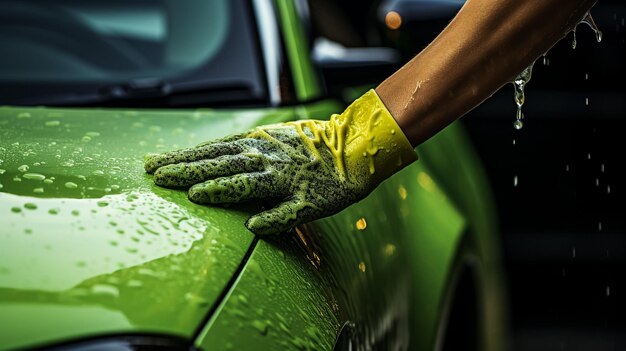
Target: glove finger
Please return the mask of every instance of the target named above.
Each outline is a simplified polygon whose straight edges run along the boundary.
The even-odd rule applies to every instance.
[[[228,155],[206,160],[168,165],[158,168],[154,175],[154,180],[157,185],[167,187],[188,187],[192,185],[204,182],[208,180],[240,173],[244,173],[260,171],[264,169],[263,158],[259,155],[247,155],[240,154],[236,155]]]
[[[232,143],[217,142],[197,147],[178,150],[161,154],[149,155],[144,165],[146,171],[151,174],[161,167],[168,165],[184,162],[191,162],[206,159],[212,159],[220,156],[237,154],[243,151],[243,149],[240,145]]]
[[[248,134],[246,133],[238,133],[240,134],[236,134],[228,135],[228,136],[217,139],[206,141],[196,145],[196,148],[207,146],[212,144],[221,143],[229,143],[234,142],[243,138]]]
[[[245,200],[272,197],[284,196],[284,192],[280,182],[277,182],[271,172],[246,173],[238,174],[228,177],[224,177],[207,181],[203,183],[194,185],[190,188],[188,196],[191,201],[196,203],[205,204],[210,203],[214,204],[219,203],[237,203]]]
[[[246,227],[251,231],[258,235],[272,235],[287,231],[299,224],[315,219],[315,215],[319,212],[317,208],[300,197],[293,197],[271,209],[255,215],[249,218],[246,223]]]

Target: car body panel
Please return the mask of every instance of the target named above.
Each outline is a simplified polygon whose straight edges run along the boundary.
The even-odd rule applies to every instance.
[[[318,82],[318,78],[312,64],[309,54],[308,40],[305,36],[304,29],[298,18],[298,10],[294,1],[282,1],[278,0],[274,2],[279,15],[279,21],[284,40],[285,40],[286,52],[293,76],[297,98],[301,101],[305,101],[320,97],[321,92],[321,88]]]
[[[242,224],[250,213],[243,209],[200,206],[189,202],[184,191],[169,190],[157,187],[143,169],[142,157],[145,153],[195,145],[202,141],[258,125],[292,119],[295,113],[292,108],[242,111],[134,111],[83,109],[13,108],[0,108],[0,185],[0,210],[2,221],[2,240],[0,260],[0,324],[6,326],[0,334],[0,345],[11,348],[44,341],[102,333],[114,333],[135,331],[171,333],[189,337],[200,324],[206,313],[238,267],[254,237]],[[31,335],[34,326],[39,331]]]
[[[209,350],[212,345],[228,345],[234,349],[271,349],[275,347],[307,349],[331,349],[336,337],[336,332],[347,322],[353,331],[356,345],[363,349],[404,349],[414,339],[430,339],[429,328],[412,330],[409,322],[414,312],[419,313],[422,321],[436,321],[446,284],[446,279],[458,241],[466,227],[466,222],[454,205],[437,186],[423,163],[415,163],[387,180],[365,199],[335,215],[298,227],[295,236],[276,240],[260,241],[236,284],[197,342],[198,346]],[[412,265],[419,266],[422,273],[414,284]],[[413,305],[412,294],[418,294],[425,305]],[[247,338],[236,337],[243,331]]]

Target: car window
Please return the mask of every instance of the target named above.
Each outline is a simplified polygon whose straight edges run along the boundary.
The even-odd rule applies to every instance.
[[[250,91],[255,98],[263,98],[263,75],[255,30],[249,5],[245,0],[89,0],[22,0],[0,2],[0,69],[1,103],[24,103],[53,100],[55,96],[97,93],[109,86],[142,80],[165,82],[175,89],[184,85],[186,89],[199,86],[203,89],[228,86]]]

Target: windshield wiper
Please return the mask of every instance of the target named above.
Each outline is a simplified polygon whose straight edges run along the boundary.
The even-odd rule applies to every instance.
[[[126,83],[107,86],[100,89],[102,95],[112,99],[119,99],[150,97],[149,98],[168,96],[172,91],[171,85],[161,79],[155,78],[146,78],[144,79],[138,79],[132,80]]]
[[[64,106],[143,107],[186,107],[259,106],[267,104],[266,98],[262,91],[257,91],[247,82],[239,80],[203,80],[180,83],[172,83],[159,78],[143,78],[117,84],[98,86],[88,84],[77,86],[63,87],[67,91],[54,94],[48,94],[17,99],[13,101],[3,102],[12,105],[27,105]]]

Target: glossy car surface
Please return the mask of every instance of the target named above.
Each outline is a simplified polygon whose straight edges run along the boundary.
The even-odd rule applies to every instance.
[[[243,226],[246,217],[269,203],[262,202],[229,207],[199,206],[188,201],[184,191],[157,188],[143,170],[143,154],[185,147],[264,124],[304,118],[326,118],[344,107],[336,100],[325,96],[309,55],[303,17],[295,1],[254,1],[244,3],[255,17],[249,22],[258,27],[258,58],[263,68],[266,86],[253,95],[269,107],[186,108],[40,107],[8,106],[0,107],[0,323],[0,348],[67,347],[123,341],[131,345],[157,338],[170,341],[169,348],[274,350],[279,349],[429,349],[450,347],[447,342],[471,342],[477,349],[502,349],[501,332],[505,325],[494,221],[489,191],[477,159],[460,125],[454,124],[419,148],[420,160],[383,183],[370,196],[338,214],[297,228],[276,238],[258,239]],[[475,309],[456,328],[456,294],[468,276],[471,283],[462,296],[476,296],[461,305]],[[133,105],[136,99],[123,84],[124,95],[112,104]],[[152,104],[172,97],[142,97],[135,104]],[[80,104],[108,105],[101,96],[93,102]]]

